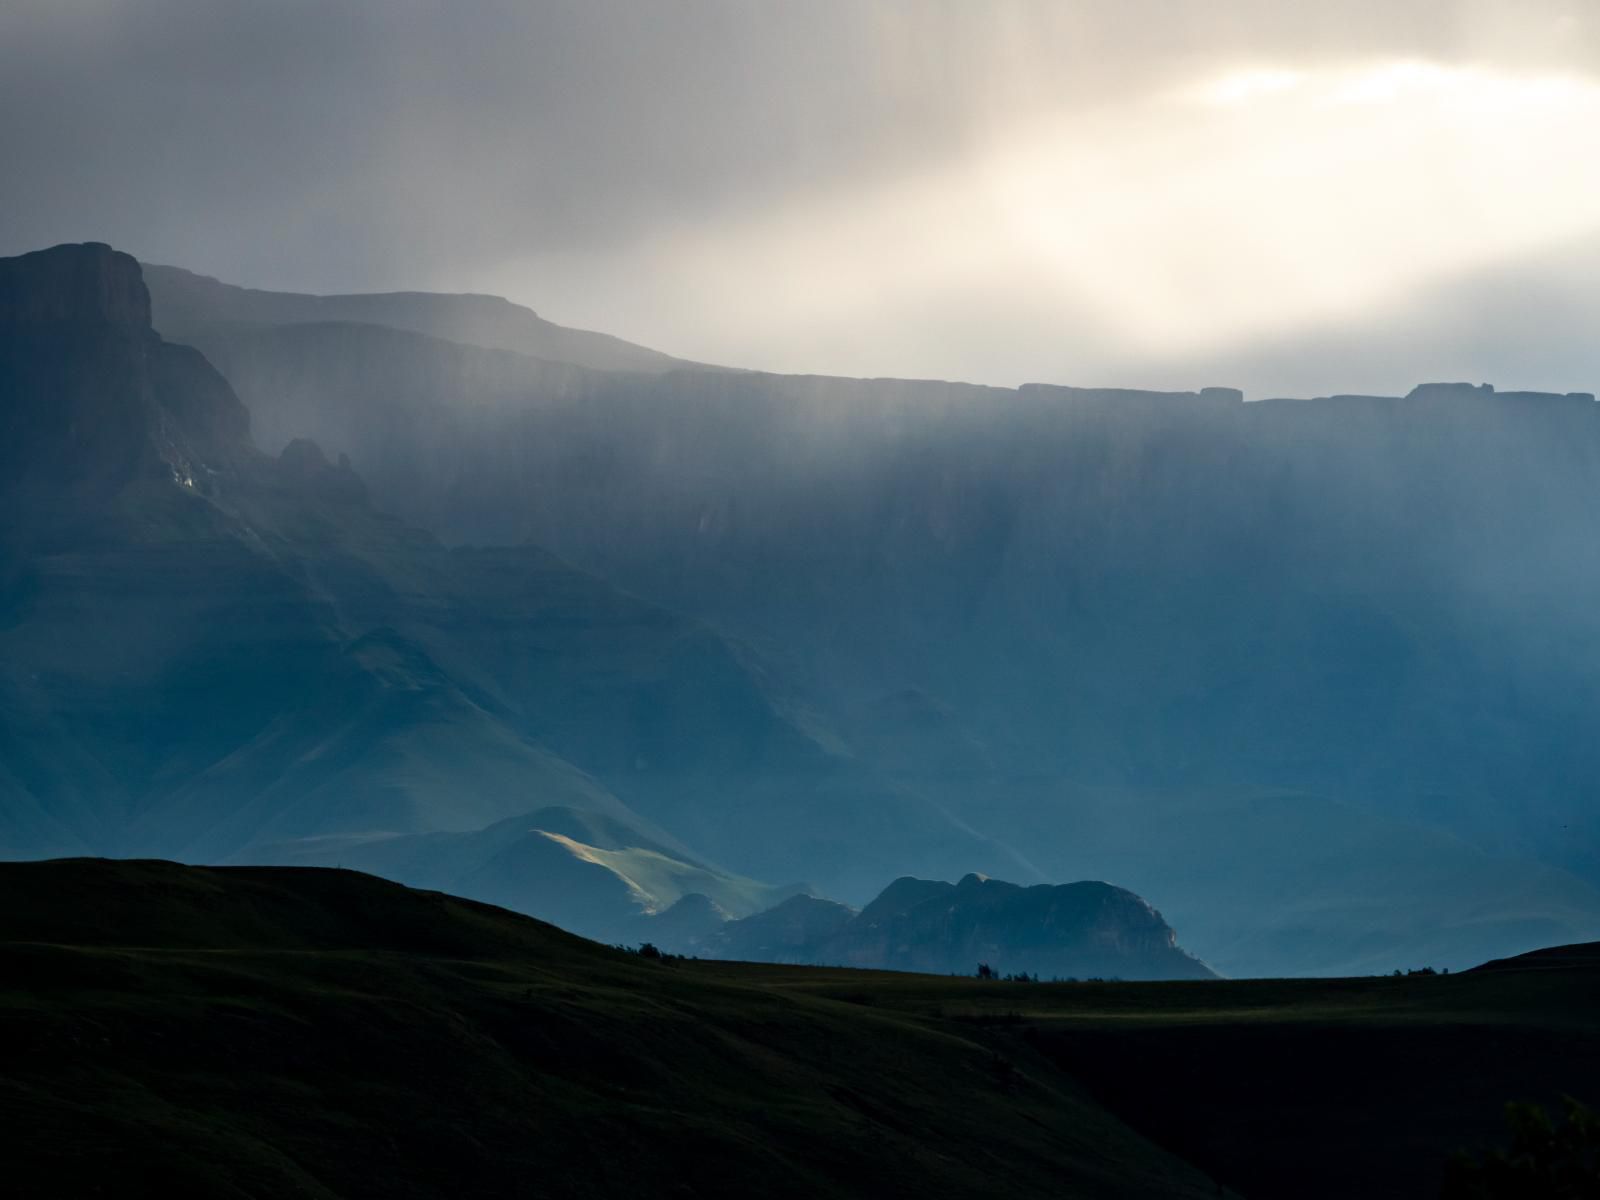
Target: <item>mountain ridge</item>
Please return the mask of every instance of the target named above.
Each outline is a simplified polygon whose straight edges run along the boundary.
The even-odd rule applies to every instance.
[[[138,264],[102,245],[56,248],[24,261],[0,260],[0,290],[25,292],[54,263],[61,292],[84,291],[77,307],[48,302],[49,336],[33,318],[0,322],[0,414],[10,470],[0,480],[0,522],[0,802],[0,847],[12,855],[94,851],[238,860],[303,838],[473,833],[536,809],[563,806],[601,813],[634,833],[634,851],[693,843],[656,863],[664,878],[681,869],[737,889],[757,877],[798,878],[815,862],[832,869],[831,888],[868,875],[883,830],[894,829],[913,859],[998,852],[930,807],[881,783],[788,700],[748,653],[701,623],[628,595],[536,547],[454,548],[376,508],[348,458],[297,438],[269,456],[251,444],[249,411],[197,350],[167,342],[140,322]],[[613,888],[627,876],[585,843],[542,840],[537,861],[588,879],[616,913],[632,911]],[[535,908],[561,900],[556,879],[528,871],[518,906]],[[102,292],[129,321],[100,320]],[[744,847],[745,866],[736,875],[719,864]]]
[[[209,335],[204,344],[280,437],[310,427],[350,454],[376,492],[451,543],[536,541],[631,592],[702,620],[775,662],[809,708],[891,781],[1019,851],[1013,865],[950,864],[947,878],[972,867],[1034,881],[1102,874],[1163,901],[1204,956],[1232,975],[1312,966],[1299,947],[1341,945],[1325,970],[1376,970],[1397,952],[1463,966],[1539,940],[1585,940],[1600,931],[1600,830],[1582,782],[1600,767],[1585,723],[1600,695],[1600,577],[1584,529],[1600,494],[1600,410],[1582,393],[1501,392],[1467,383],[1421,384],[1405,396],[1244,402],[1228,388],[1172,393],[679,372],[651,378],[562,369],[367,331],[283,327]],[[1353,848],[1345,863],[1292,833],[1296,819]],[[1188,860],[1193,845],[1208,845],[1229,871],[1204,871]],[[1474,878],[1493,879],[1504,917],[1487,912]],[[1338,900],[1357,876],[1368,904]]]
[[[607,370],[658,372],[686,368],[720,370],[643,347],[608,334],[560,326],[503,297],[477,293],[439,293],[415,291],[321,295],[244,288],[173,266],[143,264],[158,327],[178,341],[189,341],[196,329],[217,325],[255,325],[348,322],[388,326],[491,349],[515,351],[539,359]]]
[[[1401,398],[1242,404],[1234,393],[985,388],[714,373],[617,374],[541,362],[368,325],[235,328],[209,345],[254,412],[198,351],[100,320],[6,324],[0,533],[3,844],[36,853],[100,849],[229,857],[253,841],[474,830],[556,804],[609,810],[631,829],[669,831],[699,861],[748,880],[801,880],[857,904],[898,873],[950,878],[972,869],[1025,881],[1105,876],[1160,901],[1204,958],[1229,974],[1385,969],[1397,959],[1453,966],[1600,932],[1581,783],[1589,774],[1595,576],[1581,531],[1596,454],[1593,404],[1447,384]],[[280,420],[275,458],[249,445],[249,431]],[[456,542],[546,542],[553,548],[442,546],[428,527]]]

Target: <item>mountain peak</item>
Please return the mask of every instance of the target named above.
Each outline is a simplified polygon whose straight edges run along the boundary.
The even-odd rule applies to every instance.
[[[138,481],[165,480],[192,494],[212,494],[216,477],[255,453],[249,439],[249,415],[227,384],[196,349],[164,342],[152,329],[150,298],[137,260],[100,242],[64,245],[0,260],[0,506],[10,535],[34,539],[107,514],[124,489]],[[163,527],[164,518],[151,520],[150,528]]]
[[[151,302],[138,262],[133,257],[98,242],[60,245],[0,261],[0,322],[100,322],[146,330],[151,327]]]

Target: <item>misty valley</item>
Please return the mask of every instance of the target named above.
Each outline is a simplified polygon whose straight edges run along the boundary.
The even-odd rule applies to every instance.
[[[249,290],[86,242],[0,259],[0,858],[0,1026],[10,1153],[25,1194],[98,1195],[116,1178],[140,1195],[714,1195],[1469,1196],[1589,1194],[1519,1190],[1595,1155],[1592,1079],[1600,1078],[1600,820],[1592,800],[1600,677],[1600,412],[1592,396],[1425,382],[1407,395],[1249,401],[1227,387],[1161,392],[780,375],[702,365],[559,325],[497,297],[424,293],[317,296]]]
[[[14,858],[93,854],[348,867],[541,915],[590,938],[685,951],[800,894],[860,911],[898,877],[954,881],[973,873],[1030,887],[1103,879],[1161,908],[1192,952],[1222,975],[1371,973],[1418,965],[1457,968],[1600,932],[1600,830],[1593,807],[1597,565],[1587,518],[1600,498],[1600,430],[1592,397],[1425,384],[1408,396],[1245,402],[1225,388],[1170,394],[781,377],[664,363],[488,298],[415,295],[319,298],[249,292],[87,245],[8,261],[3,844]],[[1109,946],[1141,939],[1142,911],[1093,901],[1060,920]],[[1039,971],[990,931],[998,969]]]

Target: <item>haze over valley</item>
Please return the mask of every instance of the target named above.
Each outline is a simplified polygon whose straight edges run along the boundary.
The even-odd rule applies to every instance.
[[[653,1195],[1567,1196],[1594,1185],[1600,900],[1600,433],[1595,166],[1583,149],[1600,113],[1600,17],[1579,3],[1476,0],[1299,12],[1255,0],[1196,5],[627,4],[364,5],[22,0],[0,17],[0,470],[0,1041],[17,1068],[0,1095],[7,1193],[233,1196]]]
[[[61,380],[13,412],[8,843],[14,854],[109,853],[354,866],[507,904],[607,940],[633,940],[687,896],[709,898],[722,918],[747,917],[801,889],[859,907],[899,875],[956,879],[974,870],[1028,884],[1105,877],[1162,905],[1193,950],[1223,974],[1345,973],[1416,960],[1450,967],[1594,935],[1600,900],[1591,805],[1595,562],[1587,533],[1600,445],[1593,398],[1434,383],[1406,395],[1249,403],[1226,389],[1163,393],[789,377],[693,368],[551,326],[502,301],[415,295],[327,300],[246,292],[86,245],[11,260],[14,388]]]

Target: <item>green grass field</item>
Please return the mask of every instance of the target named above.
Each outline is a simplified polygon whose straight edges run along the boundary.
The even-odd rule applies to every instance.
[[[1497,1141],[1506,1100],[1593,1099],[1600,1073],[1600,962],[1582,959],[1450,976],[1338,980],[1035,984],[749,964],[651,961],[582,941],[525,917],[345,871],[80,861],[0,865],[0,1121],[9,1194],[36,1196],[420,1197],[425,1196],[1433,1196],[1448,1153]]]

